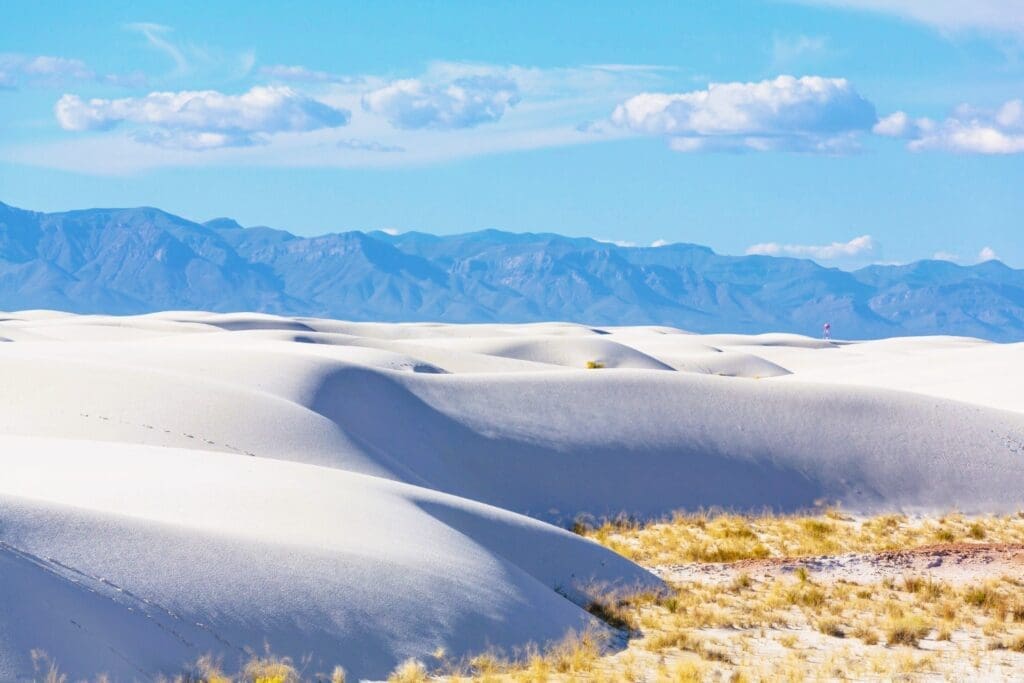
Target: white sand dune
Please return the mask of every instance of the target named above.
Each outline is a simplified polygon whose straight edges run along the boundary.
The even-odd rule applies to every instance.
[[[73,677],[108,672],[124,679],[174,672],[206,651],[224,652],[229,667],[265,641],[281,655],[314,655],[313,668],[341,663],[355,676],[381,677],[400,660],[444,647],[452,654],[547,641],[591,622],[580,587],[590,582],[655,584],[656,579],[632,564],[547,522],[565,523],[581,514],[662,514],[681,507],[795,510],[826,500],[856,511],[919,509],[1009,511],[1024,506],[1024,402],[1020,400],[1024,347],[941,337],[838,345],[790,335],[691,335],[667,328],[591,328],[573,324],[505,325],[372,324],[261,315],[178,312],[123,318],[37,312],[0,314],[0,369],[0,680],[31,675],[31,649],[48,650]],[[587,360],[601,361],[606,369],[585,370]]]
[[[587,581],[654,583],[641,569],[568,532],[508,512],[431,491],[342,471],[260,458],[169,448],[3,436],[4,479],[0,505],[3,534],[0,557],[4,580],[0,585],[0,679],[30,671],[29,650],[43,646],[72,674],[102,671],[124,678],[179,669],[205,651],[223,651],[227,657],[243,658],[245,645],[259,649],[265,639],[277,652],[317,654],[314,664],[327,671],[341,661],[355,674],[382,675],[402,656],[420,656],[442,645],[457,650],[559,638],[568,628],[583,628],[592,618],[554,589],[559,588],[581,601],[573,586]]]

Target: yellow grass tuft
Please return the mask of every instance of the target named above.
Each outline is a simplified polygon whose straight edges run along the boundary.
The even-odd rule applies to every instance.
[[[916,647],[921,639],[925,638],[931,632],[931,626],[921,618],[912,616],[892,619],[886,629],[887,641],[889,645],[900,645]]]
[[[413,658],[407,660],[402,663],[388,676],[388,683],[424,683],[429,680],[429,675],[427,670],[423,663]]]

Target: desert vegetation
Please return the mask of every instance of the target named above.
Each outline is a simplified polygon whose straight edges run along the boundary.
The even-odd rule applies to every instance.
[[[815,573],[793,559],[925,549],[939,545],[951,551],[1002,546],[1012,548],[1024,541],[1024,515],[972,517],[956,513],[939,516],[888,515],[863,518],[828,510],[812,515],[793,516],[714,514],[681,514],[646,524],[624,518],[589,525],[579,520],[574,530],[639,562],[667,579],[667,591],[610,591],[596,585],[583,588],[590,599],[581,606],[609,627],[570,632],[560,641],[510,652],[491,651],[451,658],[443,649],[400,663],[387,679],[395,683],[429,681],[669,681],[940,680],[963,677],[1007,678],[1024,666],[1024,577],[1020,571],[979,576],[937,577],[924,572],[899,572],[883,567],[871,581],[853,581]],[[345,682],[344,668],[312,673],[307,664],[265,654],[252,657],[235,676],[225,674],[219,660],[202,657],[189,672],[167,683],[287,683],[306,681]],[[57,664],[38,654],[40,679],[52,683],[65,681]],[[703,581],[676,570],[709,568],[718,570]]]
[[[571,681],[793,681],[849,679],[887,680],[938,680],[967,676],[1007,678],[1024,663],[1024,576],[999,574],[962,581],[934,578],[926,574],[881,571],[875,580],[860,582],[816,576],[800,564],[786,571],[744,571],[751,561],[911,550],[932,547],[987,547],[1024,542],[1024,515],[974,517],[953,512],[942,516],[887,515],[861,518],[828,509],[812,515],[681,514],[645,524],[625,517],[592,525],[579,519],[573,529],[661,574],[669,583],[665,592],[603,592],[593,587],[587,609],[614,629],[611,636],[597,632],[571,635],[557,644],[510,654],[490,653],[457,661],[419,662],[419,680],[403,677],[401,668],[392,680]],[[725,570],[710,580],[674,580],[673,568],[711,566]]]
[[[1024,543],[1024,517],[1020,514],[997,516],[968,516],[955,512],[937,516],[913,516],[894,514],[864,517],[845,514],[837,509],[826,509],[815,515],[743,515],[711,512],[679,513],[662,520],[643,523],[625,515],[598,523],[581,517],[573,526],[576,531],[645,566],[701,562],[735,562],[740,560],[791,557],[803,557],[901,550],[934,544],[963,542]]]

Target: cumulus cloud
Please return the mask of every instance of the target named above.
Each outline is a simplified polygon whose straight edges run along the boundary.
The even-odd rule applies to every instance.
[[[1024,100],[1016,99],[1007,102],[995,110],[986,110],[965,106],[958,107],[951,116],[940,122],[927,118],[911,119],[905,112],[896,112],[881,119],[874,127],[874,132],[881,135],[906,139],[908,148],[914,151],[935,150],[968,153],[991,154],[1011,154],[1024,152]]]
[[[773,242],[756,244],[749,247],[745,253],[751,255],[788,256],[803,257],[819,260],[834,260],[860,258],[874,254],[878,246],[877,242],[869,235],[863,235],[844,242],[836,242],[826,245],[802,245],[782,244]]]
[[[97,82],[115,85],[134,86],[144,84],[145,78],[137,72],[132,74],[98,74],[83,61],[76,59],[44,55],[2,54],[0,58],[0,87],[13,88],[21,86],[38,87],[54,87],[77,82]]]
[[[55,106],[55,114],[62,129],[73,131],[107,130],[122,124],[135,126],[134,135],[138,141],[169,147],[200,149],[249,145],[264,141],[266,135],[282,132],[297,132],[344,126],[349,122],[350,112],[344,109],[334,108],[286,87],[255,87],[240,95],[228,95],[215,91],[154,92],[144,97],[136,98],[84,100],[76,95],[63,95]]]
[[[417,79],[399,80],[365,94],[362,99],[362,106],[367,111],[383,116],[395,127],[405,129],[463,129],[497,121],[505,114],[506,110],[519,102],[519,91],[515,81],[504,77],[483,75],[462,77],[445,84],[433,84]]]
[[[901,110],[881,118],[873,127],[872,131],[879,135],[893,137],[905,137],[912,128],[912,122],[907,114]]]
[[[994,250],[988,246],[984,246],[979,252],[976,260],[980,263],[998,259],[998,256]]]
[[[706,150],[784,150],[830,152],[843,151],[855,143],[857,134],[870,129],[876,122],[875,106],[859,95],[846,79],[811,76],[799,78],[784,75],[771,80],[752,83],[711,83],[707,89],[683,93],[646,93],[632,97],[616,107],[611,118],[613,124],[642,134],[666,136],[672,149],[683,152]]]
[[[651,243],[651,247],[656,248],[667,246],[671,243],[666,240],[662,239],[656,239]]]

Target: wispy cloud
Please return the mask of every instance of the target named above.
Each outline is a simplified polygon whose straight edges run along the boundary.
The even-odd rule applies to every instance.
[[[398,145],[385,144],[374,140],[366,140],[351,138],[339,140],[336,144],[338,148],[358,151],[388,153],[396,153],[405,152],[404,148]]]
[[[145,84],[145,78],[141,73],[123,74],[98,74],[82,60],[55,56],[40,55],[3,54],[0,57],[0,87],[13,88],[25,86],[54,88],[78,83],[91,82],[131,87],[136,87]]]
[[[634,248],[638,246],[637,242],[626,240],[619,240],[607,238],[597,237],[596,236],[595,241],[606,244],[610,244],[622,248]]]
[[[249,145],[265,141],[265,136],[281,132],[310,131],[347,125],[351,112],[332,107],[285,87],[256,87],[240,95],[229,95],[215,91],[156,92],[140,98],[84,100],[74,95],[64,95],[55,105],[55,113],[62,128],[73,131],[107,130],[122,124],[135,125],[133,135],[137,141],[167,146],[198,150],[224,147]]]
[[[302,83],[343,83],[350,84],[363,82],[363,77],[346,75],[311,69],[298,65],[268,65],[260,67],[259,74],[275,81]]]
[[[150,46],[166,55],[175,63],[173,75],[185,75],[190,69],[190,64],[182,49],[167,39],[165,35],[171,32],[171,28],[160,24],[145,22],[136,22],[125,25],[127,29],[138,32],[143,35]]]
[[[877,254],[878,244],[870,235],[863,235],[844,242],[835,242],[825,245],[808,245],[782,244],[774,242],[762,243],[751,245],[744,253],[751,255],[786,256],[801,257],[827,261],[850,259],[860,259]]]
[[[773,39],[772,50],[772,62],[775,69],[790,68],[795,64],[822,57],[828,53],[828,39],[823,36],[810,36],[806,35],[786,36],[775,35]]]
[[[921,23],[946,32],[978,30],[996,33],[1016,32],[1024,34],[1024,3],[1019,0],[804,0],[808,3],[882,13]]]
[[[711,83],[707,89],[682,93],[645,93],[628,99],[616,108],[611,117],[612,124],[643,134],[667,137],[672,149],[683,152],[711,150],[729,150],[835,152],[850,148],[855,142],[854,136],[869,130],[876,121],[875,108],[844,79],[811,76],[799,78],[783,75],[772,80],[750,83]]]
[[[256,65],[256,52],[251,49],[232,51],[172,39],[174,28],[151,22],[136,22],[123,25],[126,30],[141,34],[149,47],[167,57],[174,65],[162,78],[173,80],[195,75],[213,76],[223,80],[236,80],[248,76]]]
[[[955,109],[951,116],[942,121],[937,121],[927,118],[912,118],[900,110],[883,118],[874,126],[874,132],[879,135],[905,139],[910,150],[915,151],[935,150],[966,153],[991,154],[1007,154],[1024,153],[1024,100],[1013,99],[993,110],[980,109],[964,105]]]

